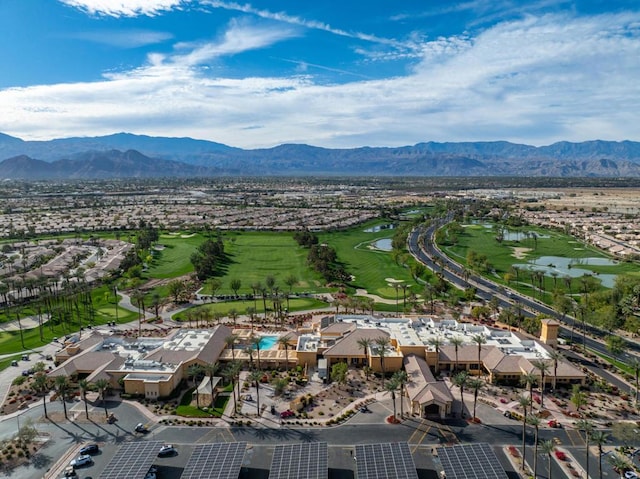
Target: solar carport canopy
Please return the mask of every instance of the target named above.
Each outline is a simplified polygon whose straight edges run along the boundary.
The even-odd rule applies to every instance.
[[[474,444],[465,444],[438,448],[438,456],[444,469],[446,479],[507,479],[507,475],[503,467],[495,453],[489,444],[485,443],[478,443]]]
[[[157,457],[163,442],[159,441],[137,441],[122,444],[122,445],[100,475],[99,479],[144,479],[147,473]]]
[[[195,446],[181,476],[181,479],[238,479],[241,469],[244,456],[246,449],[246,442],[235,442],[233,443],[221,443],[199,444]]]
[[[357,479],[418,479],[416,467],[407,443],[401,442],[396,443],[358,444],[355,448],[355,456],[357,467]]]
[[[275,447],[269,475],[269,479],[328,479],[328,451],[326,442],[311,442],[313,443],[289,444],[282,444]]]

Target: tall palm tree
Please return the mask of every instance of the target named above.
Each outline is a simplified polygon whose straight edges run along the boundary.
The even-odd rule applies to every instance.
[[[103,405],[105,412],[105,416],[107,417],[109,416],[108,411],[106,405],[106,392],[109,387],[109,380],[102,378],[95,381],[94,385],[98,390],[100,394]]]
[[[378,354],[380,358],[381,371],[382,377],[382,385],[384,389],[386,372],[385,367],[385,363],[384,359],[386,355],[387,349],[390,343],[389,337],[385,336],[381,336],[374,341],[378,348]]]
[[[196,405],[199,410],[199,393],[198,389],[197,380],[198,375],[202,372],[202,367],[198,364],[193,364],[189,366],[187,372],[188,376],[192,378],[193,383],[194,387],[194,391],[196,396]]]
[[[398,384],[400,392],[400,400],[401,417],[404,417],[403,400],[405,387],[408,380],[408,376],[405,370],[400,370],[394,373],[393,378]]]
[[[42,373],[43,374],[36,374],[34,378],[34,383],[35,389],[43,395],[43,405],[45,418],[49,419],[48,418],[47,410],[46,405],[46,397],[49,390],[49,379],[46,375]]]
[[[262,372],[258,370],[254,370],[250,372],[248,379],[250,383],[252,383],[255,387],[256,391],[257,409],[257,414],[259,418],[261,412],[260,405],[260,382],[263,376]]]
[[[556,389],[557,373],[558,364],[564,359],[564,355],[561,351],[557,349],[553,349],[553,350],[549,352],[549,358],[551,359],[553,366],[553,381],[552,386],[554,390]]]
[[[520,383],[526,386],[528,390],[530,399],[531,399],[529,407],[531,414],[533,406],[533,387],[537,380],[537,376],[533,372],[529,372],[523,374],[520,378]]]
[[[232,360],[222,372],[223,377],[230,381],[232,385],[232,391],[234,402],[234,413],[237,412],[237,408],[238,400],[237,396],[239,393],[236,386],[237,382],[238,375],[242,367],[238,361]]]
[[[394,378],[393,378],[389,381],[388,381],[384,387],[385,390],[390,393],[393,405],[393,414],[394,420],[396,417],[396,394],[395,394],[399,386],[398,381]]]
[[[534,415],[530,415],[527,420],[529,425],[533,426],[535,431],[534,438],[534,464],[533,477],[537,479],[537,470],[538,448],[538,437],[539,427],[541,423],[541,419]],[[524,456],[523,459],[524,462]]]
[[[526,425],[528,424],[527,420],[528,414],[528,407],[530,407],[532,401],[531,398],[523,395],[519,395],[518,400],[519,406],[522,407],[523,411],[522,439],[522,459],[523,457],[522,465],[522,469],[524,472],[524,463],[526,442],[525,443],[526,437]]]
[[[368,338],[364,337],[358,340],[357,343],[363,351],[365,358],[367,367],[371,365],[370,364],[368,353],[369,349],[372,344],[372,340]]]
[[[624,477],[623,474],[625,470],[633,469],[633,467],[625,457],[614,454],[610,454],[607,458],[609,462],[615,470],[619,472],[619,475],[621,479]]]
[[[540,408],[544,408],[544,397],[545,381],[545,377],[549,370],[550,366],[546,361],[542,360],[535,360],[537,361],[532,361],[532,365],[539,371],[540,379],[539,385],[540,391]]]
[[[472,417],[475,421],[476,417],[476,411],[477,399],[480,391],[483,388],[485,384],[483,380],[479,378],[472,378],[467,385],[469,388],[473,390],[474,397],[473,408],[473,415]]]
[[[231,348],[232,352],[232,360],[236,361],[235,360],[235,344],[238,338],[238,336],[234,334],[232,334],[224,338],[226,346],[227,347]]]
[[[57,393],[60,397],[63,405],[65,419],[68,419],[67,409],[66,404],[66,398],[69,388],[69,384],[67,376],[56,376],[54,383],[55,388]]]
[[[552,454],[555,448],[554,442],[551,440],[543,440],[540,445],[543,453],[547,455],[548,461],[548,479],[552,479]]]
[[[278,345],[284,348],[285,352],[285,371],[288,371],[288,364],[289,366],[288,356],[289,340],[288,335],[284,335],[279,337],[277,341]]]
[[[481,351],[482,345],[486,343],[486,337],[481,334],[477,334],[472,337],[472,343],[473,341],[476,345],[477,343],[478,351],[478,355],[477,353],[478,362],[477,360],[478,366],[478,375],[482,375],[481,356]]]
[[[78,381],[78,386],[81,392],[84,401],[86,418],[87,420],[89,419],[88,408],[87,396],[87,392],[91,390],[91,383],[85,379],[83,379]]]
[[[461,410],[461,417],[464,417],[464,389],[467,384],[469,380],[469,376],[467,371],[462,371],[453,376],[452,381],[454,385],[460,388]]]
[[[584,439],[585,441],[585,445],[586,465],[585,469],[586,477],[589,478],[589,444],[591,436],[594,431],[594,427],[592,422],[585,419],[581,419],[576,422],[576,427],[580,430],[584,431],[585,435]]]
[[[203,368],[204,373],[208,375],[211,389],[211,402],[210,407],[213,408],[214,406],[214,398],[213,383],[213,379],[220,368],[220,364],[217,362],[213,363],[207,363]]]
[[[591,438],[593,442],[598,448],[599,472],[599,479],[602,479],[602,467],[603,445],[607,442],[609,438],[609,434],[601,430],[596,430],[591,434]]]
[[[444,344],[444,340],[441,337],[435,336],[428,339],[428,344],[433,347],[436,353],[435,373],[437,374],[439,371],[439,354],[441,346]]]
[[[261,337],[252,335],[250,339],[251,344],[253,345],[257,354],[257,369],[261,371],[260,354],[260,347]]]
[[[463,338],[458,336],[455,336],[450,339],[449,338],[449,343],[454,346],[455,354],[455,367],[454,371],[458,371],[458,356],[459,348],[464,344],[464,340]]]

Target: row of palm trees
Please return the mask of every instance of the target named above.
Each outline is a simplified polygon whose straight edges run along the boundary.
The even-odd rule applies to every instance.
[[[62,402],[64,411],[65,418],[68,419],[68,413],[66,403],[67,397],[77,388],[80,392],[84,401],[86,418],[89,419],[87,393],[95,390],[99,391],[102,401],[106,418],[109,414],[106,406],[105,395],[110,386],[108,379],[100,378],[93,382],[83,379],[79,380],[76,387],[70,382],[68,376],[61,375],[55,377],[53,380],[46,374],[44,362],[37,362],[34,367],[33,388],[43,396],[43,406],[45,418],[48,418],[47,405],[46,403],[47,395],[50,391],[55,391]]]

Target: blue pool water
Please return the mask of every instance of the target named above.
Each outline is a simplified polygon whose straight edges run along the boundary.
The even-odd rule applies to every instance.
[[[260,349],[263,350],[272,349],[276,344],[279,337],[277,336],[262,336],[260,340],[259,345]]]

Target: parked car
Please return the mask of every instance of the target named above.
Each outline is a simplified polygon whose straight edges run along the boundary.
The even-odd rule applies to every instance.
[[[79,452],[82,455],[87,455],[96,454],[99,452],[99,448],[97,444],[90,444],[81,448]]]
[[[177,454],[177,451],[173,445],[167,444],[169,445],[165,445],[161,446],[158,456],[163,457],[167,456],[171,456]]]
[[[295,416],[295,413],[291,410],[285,410],[280,413],[280,417],[283,418],[287,418]]]
[[[147,433],[149,431],[147,427],[143,424],[142,423],[138,423],[135,427],[135,432],[143,433]]]
[[[66,467],[61,476],[63,478],[72,478],[74,479],[78,477],[77,473],[73,467],[71,466],[67,466],[69,467]]]
[[[552,428],[560,428],[563,426],[558,421],[554,420],[550,420],[548,423],[548,426]]]
[[[12,360],[11,362],[11,366],[17,367],[19,365],[17,360]]]
[[[635,471],[629,470],[624,473],[624,475],[625,479],[636,479],[638,478],[638,474]]]
[[[74,467],[75,468],[84,466],[92,463],[93,461],[92,457],[90,455],[86,454],[85,455],[81,455],[75,459],[74,459],[70,462],[70,466]]]

